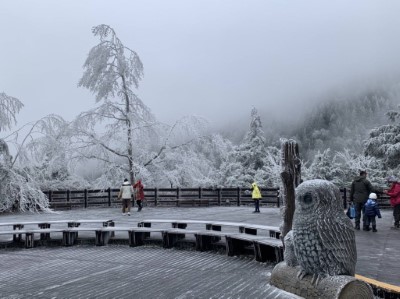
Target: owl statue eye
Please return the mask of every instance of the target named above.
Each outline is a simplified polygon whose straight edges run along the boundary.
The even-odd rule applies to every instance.
[[[312,194],[309,192],[307,192],[303,197],[303,202],[307,204],[310,204],[312,201]]]

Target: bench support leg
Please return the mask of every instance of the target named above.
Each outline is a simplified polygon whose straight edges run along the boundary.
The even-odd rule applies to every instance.
[[[212,248],[212,243],[220,240],[220,238],[221,237],[196,234],[195,236],[196,240],[196,250],[201,251],[211,250]]]
[[[227,255],[230,256],[238,255],[243,254],[244,250],[244,248],[247,242],[242,240],[240,240],[226,236],[226,241]]]
[[[179,234],[164,232],[162,233],[163,241],[163,247],[166,248],[172,248],[178,240],[182,238],[181,235],[183,234]]]
[[[255,241],[254,243],[255,253],[255,257],[257,261],[261,262],[265,262],[269,261],[270,262],[279,262],[279,248],[272,246],[264,244],[261,244]]]
[[[20,242],[22,238],[22,235],[20,234],[14,234],[13,237],[13,242]],[[24,225],[16,224],[17,225],[13,225],[13,230],[20,230],[24,228]]]
[[[102,246],[107,245],[110,238],[110,232],[108,231],[96,230],[96,236],[95,245],[98,246]]]
[[[74,245],[76,239],[75,238],[76,235],[75,232],[64,231],[63,234],[63,240],[62,242],[63,246],[70,246]]]
[[[26,236],[25,241],[25,247],[28,248],[33,248],[34,246],[34,234],[32,233],[26,233],[25,238]]]
[[[129,246],[132,247],[144,245],[144,240],[146,236],[147,232],[141,232],[133,231],[129,231]]]

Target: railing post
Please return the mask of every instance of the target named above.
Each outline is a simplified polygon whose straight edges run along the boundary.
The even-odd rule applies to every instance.
[[[69,207],[69,209],[71,209],[70,196],[70,190],[65,191],[67,192],[67,204]]]
[[[108,203],[109,208],[111,205],[111,189],[110,187],[107,189]]]
[[[84,207],[87,208],[88,204],[88,193],[87,189],[84,189]]]
[[[52,200],[52,190],[49,190],[48,192],[49,204]]]
[[[154,205],[155,204],[156,207],[158,203],[158,201],[157,203],[158,193],[158,188],[155,188],[154,195],[155,201]]]
[[[177,186],[176,191],[177,195],[176,198],[179,199],[180,197],[180,188],[178,187]]]
[[[202,189],[203,188],[199,187],[199,199],[203,198],[202,197]]]
[[[239,187],[237,187],[237,206],[240,206],[241,202],[240,203],[240,198],[241,188]]]
[[[221,206],[221,188],[220,186],[217,190],[218,200],[218,206]]]
[[[280,190],[278,186],[277,191],[277,197],[276,195],[277,201],[277,206],[279,209],[280,205]]]

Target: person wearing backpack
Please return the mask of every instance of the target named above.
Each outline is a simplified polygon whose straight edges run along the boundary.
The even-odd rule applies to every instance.
[[[365,230],[368,231],[370,230],[370,223],[372,226],[372,230],[373,232],[377,232],[376,225],[376,216],[378,216],[378,218],[382,218],[379,207],[376,201],[377,197],[376,193],[371,193],[364,207],[365,219]]]
[[[131,184],[129,183],[128,179],[125,179],[120,189],[120,191],[118,195],[118,199],[122,199],[122,215],[126,215],[130,216],[131,203],[131,199],[133,196],[134,189],[133,188]]]
[[[356,212],[355,221],[355,229],[360,231],[360,222],[362,216],[363,220],[363,228],[365,229],[364,205],[368,199],[369,195],[373,190],[372,184],[368,181],[366,177],[368,172],[361,170],[360,175],[355,178],[352,183],[351,188],[350,197],[350,201],[354,204]]]

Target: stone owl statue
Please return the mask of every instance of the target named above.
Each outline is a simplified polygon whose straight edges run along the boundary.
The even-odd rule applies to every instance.
[[[310,180],[304,182],[297,187],[295,201],[296,207],[293,220],[292,235],[291,236],[294,249],[294,254],[301,269],[300,277],[308,274],[319,276],[347,275],[354,276],[357,256],[354,231],[350,219],[345,215],[339,189],[331,183],[325,180]],[[294,261],[290,264],[296,264]]]

